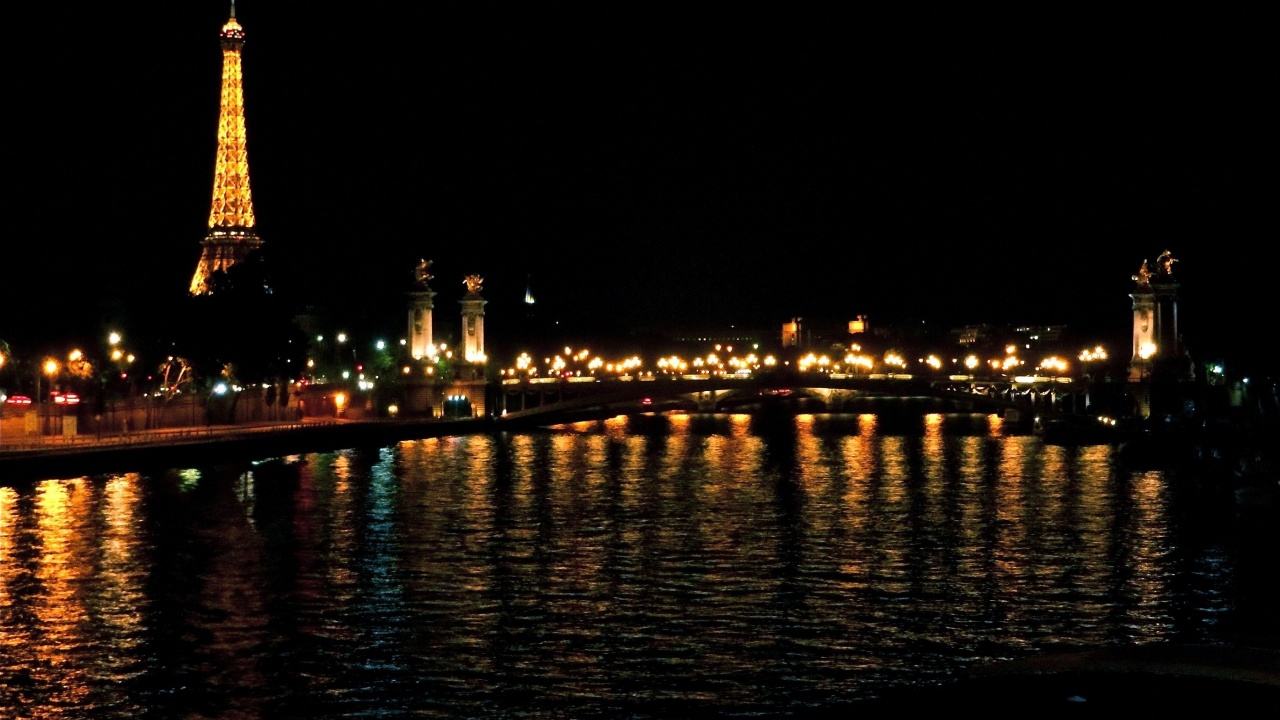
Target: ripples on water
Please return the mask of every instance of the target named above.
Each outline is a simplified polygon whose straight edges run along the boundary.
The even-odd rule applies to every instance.
[[[568,717],[691,717],[750,712],[796,714],[870,698],[891,688],[939,683],[976,664],[1020,657],[1052,648],[1213,639],[1233,617],[1235,565],[1229,528],[1184,517],[1165,473],[1121,469],[1108,446],[1065,448],[1002,432],[997,417],[932,415],[892,428],[873,415],[770,417],[673,415],[575,425],[556,431],[427,439],[386,447],[282,458],[252,465],[52,480],[0,489],[0,715],[39,718]]]

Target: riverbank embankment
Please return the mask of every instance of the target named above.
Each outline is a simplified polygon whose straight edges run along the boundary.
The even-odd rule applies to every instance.
[[[372,445],[382,445],[407,440],[490,431],[494,427],[491,417],[449,419],[342,421],[330,420],[224,426],[202,426],[96,437],[87,436],[73,440],[53,436],[40,443],[6,447],[0,444],[0,484],[10,484],[37,479],[153,468],[185,467],[216,462],[227,462]]]

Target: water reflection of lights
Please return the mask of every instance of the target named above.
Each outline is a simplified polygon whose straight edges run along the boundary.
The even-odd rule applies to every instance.
[[[30,607],[40,623],[41,635],[31,646],[39,666],[52,673],[46,680],[58,688],[56,702],[71,707],[83,702],[89,691],[90,676],[75,660],[76,653],[90,641],[84,634],[89,616],[81,590],[94,571],[91,562],[95,554],[89,540],[92,529],[91,517],[92,489],[84,478],[72,480],[51,480],[40,482],[36,489],[35,506],[36,525],[35,538],[39,550],[34,573],[38,595]]]
[[[997,414],[994,413],[988,416],[989,426],[989,436],[994,437],[999,437],[1003,435],[1004,429],[1004,418]]]
[[[1169,578],[1173,575],[1165,542],[1166,536],[1162,529],[1169,525],[1168,511],[1171,501],[1168,496],[1169,486],[1157,472],[1149,471],[1132,477],[1129,495],[1134,510],[1130,516],[1131,526],[1124,529],[1129,553],[1128,566],[1136,569],[1130,578],[1128,590],[1135,600],[1131,612],[1135,613],[1134,621],[1148,623],[1169,609],[1158,601],[1168,595]],[[1224,598],[1217,598],[1215,610],[1222,611],[1227,602]],[[1165,630],[1171,634],[1175,629],[1169,625]],[[1215,604],[1213,598],[1205,598],[1211,605]]]
[[[256,498],[255,475],[253,471],[245,471],[240,474],[235,485],[236,495],[243,506],[247,520],[252,525],[256,524],[254,511]]]
[[[201,478],[201,472],[197,469],[183,469],[178,471],[178,475],[180,482],[180,489],[185,492],[192,490],[197,486]]]
[[[138,662],[137,650],[142,644],[143,607],[145,603],[145,572],[139,563],[139,549],[144,544],[139,532],[139,477],[136,473],[112,477],[105,485],[103,499],[103,517],[105,522],[100,543],[102,557],[99,569],[104,588],[102,605],[93,612],[111,631],[107,634],[112,656],[122,666]]]
[[[8,606],[8,588],[11,581],[11,575],[16,572],[17,566],[14,555],[17,519],[16,507],[18,496],[14,489],[7,487],[0,487],[0,607]]]
[[[1161,639],[1183,615],[1183,590],[1170,580],[1175,563],[1219,561],[1216,551],[1190,559],[1174,543],[1165,474],[1115,473],[1109,446],[1060,450],[1019,436],[992,442],[985,432],[951,434],[951,417],[924,417],[922,437],[888,420],[878,436],[875,415],[849,416],[833,427],[821,417],[796,416],[794,454],[753,433],[750,415],[706,417],[676,414],[655,432],[627,432],[625,418],[609,418],[582,432],[417,440],[380,450],[301,457],[297,490],[276,494],[271,466],[263,465],[264,512],[284,511],[265,533],[254,527],[229,491],[256,477],[206,470],[197,499],[128,475],[0,489],[0,608],[16,610],[0,626],[0,666],[23,668],[40,688],[57,688],[56,707],[89,713],[87,702],[110,702],[113,713],[137,712],[136,678],[153,672],[156,642],[174,617],[203,644],[169,655],[199,676],[201,700],[224,687],[245,718],[267,694],[293,692],[259,670],[263,658],[274,663],[276,631],[296,628],[299,641],[351,648],[350,668],[391,653],[404,638],[420,637],[423,651],[479,673],[477,683],[501,683],[494,673],[565,657],[587,670],[628,616],[651,640],[678,646],[654,662],[697,656],[730,687],[742,673],[728,647],[793,641],[796,616],[810,629],[831,629],[830,639],[813,634],[823,667],[853,676],[877,645],[856,643],[882,632],[896,654],[908,644],[954,644],[977,655],[1014,652],[1032,642]],[[151,547],[157,529],[186,533],[201,562],[181,564],[171,551]],[[151,521],[174,508],[192,511],[193,523],[162,529]],[[320,677],[337,691],[356,693],[371,676],[353,672],[354,678]],[[1215,581],[1194,615],[1211,624],[1220,597]],[[297,620],[278,624],[272,609],[283,597]],[[491,641],[514,628],[516,642],[503,646]],[[165,614],[189,599],[197,612]]]

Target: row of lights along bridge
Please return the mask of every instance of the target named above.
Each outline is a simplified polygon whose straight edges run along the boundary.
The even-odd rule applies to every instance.
[[[704,353],[693,355],[672,353],[646,359],[637,354],[611,357],[583,348],[564,347],[562,352],[535,357],[525,350],[499,367],[491,367],[488,357],[458,358],[448,343],[433,345],[428,356],[415,361],[403,352],[408,340],[398,340],[399,352],[383,339],[372,340],[366,360],[362,363],[357,343],[346,333],[338,333],[328,345],[324,335],[316,335],[301,373],[286,382],[299,387],[315,384],[346,385],[354,392],[370,392],[382,383],[418,373],[447,379],[461,365],[480,367],[482,376],[502,382],[621,381],[676,377],[684,379],[751,377],[763,372],[821,373],[833,377],[904,378],[917,377],[1062,382],[1092,375],[1091,369],[1105,365],[1110,356],[1101,344],[1081,349],[1072,358],[1052,353],[1033,360],[1026,354],[1034,349],[1033,342],[1008,343],[998,355],[923,353],[912,356],[903,345],[889,343],[887,348],[873,351],[863,341],[830,346],[824,352],[802,351],[794,346],[762,350],[760,341],[743,348],[727,343],[710,343]],[[136,355],[123,347],[121,334],[113,331],[107,338],[105,362],[93,361],[79,347],[68,351],[64,359],[49,356],[38,360],[38,373],[31,373],[37,399],[56,404],[75,404],[90,392],[107,390],[168,398],[186,392],[222,394],[243,389],[231,374],[199,379],[183,358],[165,357],[140,378],[130,375],[139,363]],[[20,392],[10,392],[3,401],[10,405],[32,403],[31,398]],[[13,352],[0,348],[0,371],[12,363]]]

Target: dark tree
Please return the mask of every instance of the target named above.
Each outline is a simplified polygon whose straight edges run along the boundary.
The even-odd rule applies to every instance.
[[[177,343],[195,366],[199,377],[209,379],[221,376],[228,367],[233,369],[234,379],[242,383],[273,383],[291,378],[305,363],[305,340],[294,322],[295,308],[289,299],[274,291],[268,259],[259,248],[227,270],[213,273],[209,279],[210,293],[189,298],[190,311]]]

